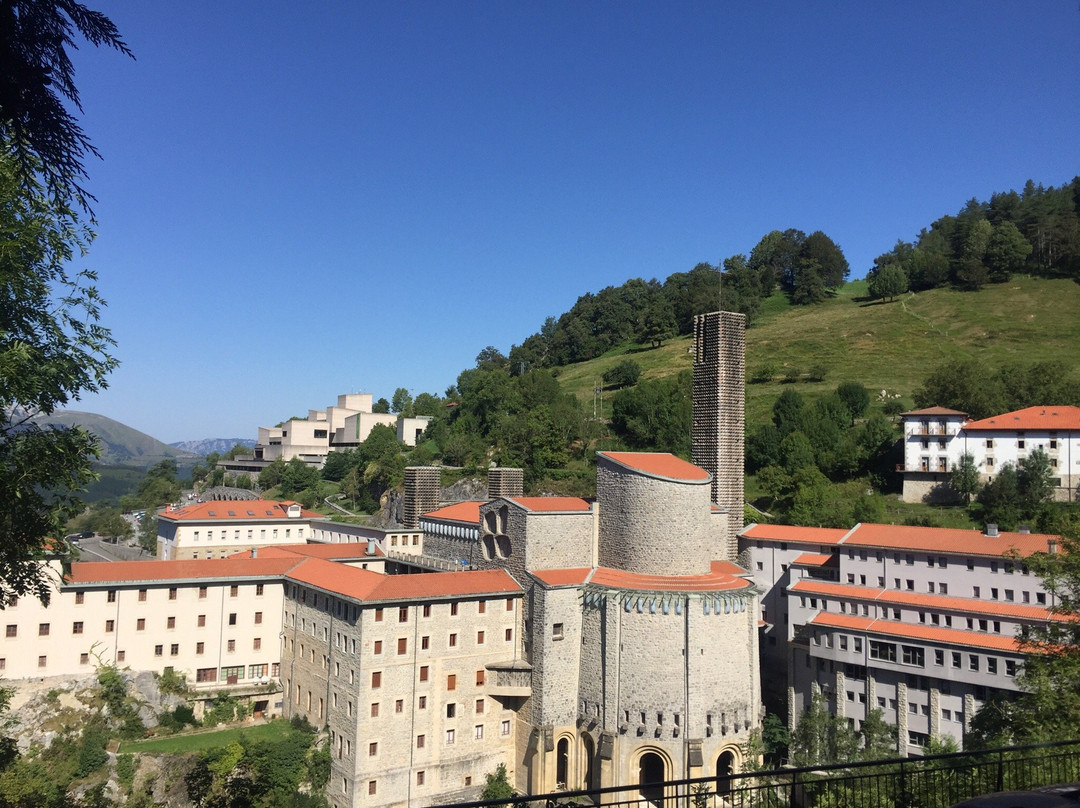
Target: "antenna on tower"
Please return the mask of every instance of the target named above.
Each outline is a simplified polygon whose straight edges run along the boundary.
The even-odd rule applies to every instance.
[[[723,259],[719,259],[717,267],[718,275],[718,311],[723,311],[722,300],[722,279]]]

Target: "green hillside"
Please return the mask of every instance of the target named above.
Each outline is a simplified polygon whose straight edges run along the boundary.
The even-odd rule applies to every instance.
[[[1080,287],[1076,281],[1018,276],[1008,283],[989,285],[977,293],[941,288],[903,296],[892,303],[867,302],[865,282],[847,283],[836,297],[820,305],[790,307],[779,293],[769,300],[747,335],[747,420],[749,430],[768,419],[773,400],[789,385],[810,397],[833,390],[842,381],[858,381],[876,394],[883,390],[901,394],[904,405],[911,405],[911,396],[932,369],[945,360],[963,357],[977,359],[992,368],[1011,361],[1063,360],[1076,363],[1080,337]],[[601,357],[559,369],[559,383],[591,409],[594,388],[599,386],[604,371],[629,357],[641,366],[643,379],[662,377],[692,368],[691,337],[682,337],[651,350],[635,345],[614,349]],[[772,381],[751,381],[771,369]],[[822,381],[809,381],[813,369],[823,373]],[[610,394],[605,393],[604,414],[610,414]],[[791,374],[800,379],[796,382],[784,381]]]

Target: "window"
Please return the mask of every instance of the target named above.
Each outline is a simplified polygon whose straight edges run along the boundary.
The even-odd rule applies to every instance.
[[[454,718],[456,715],[456,703],[451,702],[446,705],[446,718]]]
[[[479,715],[484,713],[485,705],[485,700],[482,698],[478,698],[475,703],[475,714]]]
[[[484,686],[486,678],[486,674],[484,669],[476,670],[476,686]]]
[[[369,747],[368,756],[376,756],[378,751],[378,742],[370,742]]]
[[[254,613],[254,623],[257,625],[262,624],[263,618],[263,613],[260,611]]]
[[[552,638],[555,640],[559,640],[563,639],[564,635],[564,623],[554,623],[552,629]]]
[[[924,666],[924,651],[921,647],[903,645],[902,648],[902,663],[921,667]]]
[[[403,699],[397,699],[395,702],[395,713],[403,713],[403,703],[404,705]]]
[[[450,616],[454,616],[458,615],[459,605],[456,601],[450,604]]]
[[[1005,665],[1006,674],[1011,677],[1015,677],[1017,672],[1016,663],[1014,660],[1006,660]]]
[[[457,633],[450,633],[448,643],[449,647],[456,647],[457,643]]]
[[[417,748],[425,748],[425,735],[421,734],[417,736],[416,743]]]
[[[80,664],[85,665],[89,664],[89,652],[81,652],[80,655]],[[3,666],[0,666],[1,670]]]
[[[170,656],[179,656],[179,644],[170,644]]]
[[[373,644],[373,653],[376,655],[381,655],[382,651],[383,642],[380,640],[376,640]]]
[[[942,666],[944,665],[944,651],[939,649],[934,651],[935,659],[935,665]]]
[[[228,625],[233,626],[237,625],[237,613],[229,613],[228,620]]]
[[[374,622],[382,622],[383,618],[383,608],[376,608],[375,613]]]
[[[107,595],[107,602],[112,603],[116,602],[116,590],[108,590]]]
[[[960,652],[952,652],[952,656],[951,660],[953,669],[954,668],[960,669],[962,665]]]
[[[47,655],[40,655],[38,658],[38,667],[41,668],[47,667]]]
[[[381,687],[381,671],[373,671],[371,677],[371,688],[375,689]]]
[[[431,604],[424,604],[422,608],[422,616],[426,618],[431,616]]]
[[[229,639],[227,642],[227,651],[231,653],[235,651],[236,639]]]
[[[167,629],[175,629],[175,620],[176,620],[175,616],[167,616]]]
[[[501,722],[501,735],[506,736],[510,735],[510,720],[508,719]]]
[[[407,653],[407,638],[398,638],[397,643],[397,655],[403,655]]]
[[[476,641],[477,645],[483,645],[485,641],[485,632],[481,630],[477,632],[477,639]]]
[[[238,596],[238,585],[230,585],[230,597],[234,597],[234,598]]]
[[[123,662],[121,661],[125,661],[126,655],[126,650],[117,650],[117,660]]]
[[[261,650],[261,638],[257,637],[253,639],[253,650]]]
[[[474,730],[474,739],[483,739],[484,735],[484,727],[481,723],[481,725],[475,725]]]
[[[514,600],[511,598],[506,598],[506,611],[512,611],[514,607]]]
[[[969,657],[969,670],[974,671],[979,671],[980,667],[979,660],[979,656],[972,654]]]
[[[996,600],[998,600],[998,589],[996,588],[991,588],[991,599]]]
[[[420,786],[424,785],[425,776],[425,772],[422,770],[416,772],[416,785]]]
[[[871,659],[893,662],[896,661],[896,644],[871,640],[869,643],[869,655]]]
[[[377,780],[372,780],[368,782],[368,795],[375,795],[377,791]]]
[[[137,618],[137,631],[141,631],[145,630],[145,618]]]
[[[163,655],[163,645],[159,644],[154,646],[154,654],[157,658]]]
[[[170,587],[168,591],[168,600],[176,600],[178,591],[176,587]]]
[[[486,602],[482,600],[478,602],[478,614],[484,614],[486,611]]]
[[[205,646],[204,642],[196,642],[196,655],[200,655],[204,653]]]
[[[427,682],[429,678],[429,667],[425,665],[420,667],[419,676],[419,682]]]
[[[457,679],[456,674],[449,674],[447,677],[447,691],[454,691],[456,688],[456,683]]]
[[[987,672],[990,674],[998,674],[998,662],[996,658],[987,658]]]
[[[143,588],[138,590],[138,602],[145,602],[147,598],[147,589]]]
[[[421,695],[418,700],[418,709],[426,709],[427,703],[427,696]]]
[[[82,621],[74,621],[73,624],[72,633],[80,636],[83,632],[83,625],[84,625]]]
[[[512,629],[506,628],[504,634],[504,639],[507,643],[512,641]]]
[[[106,633],[112,633],[115,628],[115,621],[111,619],[106,621],[105,628]]]
[[[50,623],[39,623],[39,636],[49,636],[50,632]]]
[[[201,627],[205,627],[206,623],[206,614],[200,614],[197,618],[197,626],[201,628]]]
[[[84,603],[84,599],[85,593],[80,591],[75,593],[75,601],[76,605],[81,605]]]
[[[430,636],[421,636],[421,650],[428,650],[430,645]]]
[[[447,729],[445,735],[445,741],[447,745],[452,745],[455,741],[455,729]]]

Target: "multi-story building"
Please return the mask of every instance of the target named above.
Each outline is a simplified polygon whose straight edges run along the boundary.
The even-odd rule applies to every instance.
[[[297,502],[265,500],[227,500],[195,503],[178,508],[170,507],[158,514],[158,559],[168,560],[221,558],[263,547],[303,543],[312,537],[312,521],[321,519],[320,514],[303,509]]]
[[[1047,454],[1055,481],[1055,498],[1062,501],[1074,501],[1080,481],[1080,406],[1037,406],[973,421],[963,412],[937,407],[903,413],[904,434],[903,495],[905,502],[953,500],[956,495],[949,486],[949,474],[966,454],[972,457],[982,482],[986,482],[1006,464],[1016,465],[1038,448]]]
[[[781,681],[766,682],[766,692],[774,696],[785,686],[789,719],[793,727],[816,692],[827,694],[832,710],[858,724],[875,708],[900,729],[901,752],[915,753],[933,737],[951,736],[959,743],[976,710],[996,691],[1016,692],[1015,678],[1024,660],[1016,639],[1019,627],[1052,620],[1047,592],[1022,562],[1032,552],[1057,552],[1057,537],[1037,534],[860,524],[848,531],[754,524],[741,531],[741,543],[756,580],[763,589],[763,668],[788,673]]]

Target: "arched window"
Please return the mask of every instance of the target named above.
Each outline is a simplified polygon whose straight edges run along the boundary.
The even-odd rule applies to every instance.
[[[639,762],[638,782],[641,797],[656,806],[663,805],[663,784],[665,780],[665,765],[663,760],[657,753],[647,752],[640,757]]]
[[[566,790],[567,788],[569,769],[569,739],[563,738],[558,741],[557,748],[556,773],[556,788],[562,790]]]
[[[721,795],[730,793],[731,789],[731,776],[734,772],[735,759],[733,753],[729,751],[724,751],[719,755],[716,765],[716,794]]]
[[[582,740],[583,773],[581,785],[578,787],[583,790],[598,788],[598,784],[594,783],[594,769],[593,765],[595,756],[595,746],[591,738],[583,735]]]

